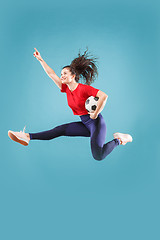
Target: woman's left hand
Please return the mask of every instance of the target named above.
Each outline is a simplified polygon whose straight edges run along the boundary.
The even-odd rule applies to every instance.
[[[88,114],[89,114],[91,119],[95,119],[99,116],[96,114],[95,113],[95,112],[90,113],[92,112],[88,112]]]

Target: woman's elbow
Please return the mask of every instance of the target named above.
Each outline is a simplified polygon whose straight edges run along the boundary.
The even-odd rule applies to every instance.
[[[105,100],[109,97],[108,96],[107,94],[104,94],[104,98]]]
[[[101,98],[105,100],[108,98],[108,95],[105,93],[99,90],[96,96],[96,97]]]

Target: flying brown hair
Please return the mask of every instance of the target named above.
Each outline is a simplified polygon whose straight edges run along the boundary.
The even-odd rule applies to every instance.
[[[88,49],[87,47],[87,50],[81,55],[79,50],[78,57],[73,60],[70,65],[64,66],[63,69],[66,68],[68,68],[70,71],[72,75],[76,75],[75,79],[77,83],[81,78],[82,78],[85,84],[89,85],[95,81],[96,77],[98,77],[98,69],[96,65],[97,61],[95,61],[99,58],[91,56],[87,53]]]

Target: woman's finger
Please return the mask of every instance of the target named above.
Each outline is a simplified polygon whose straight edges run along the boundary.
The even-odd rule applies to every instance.
[[[34,48],[37,53],[39,51],[35,48]]]

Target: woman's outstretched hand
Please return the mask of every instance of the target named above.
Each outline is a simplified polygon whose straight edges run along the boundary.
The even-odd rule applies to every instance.
[[[36,57],[38,61],[42,61],[43,60],[40,54],[36,48],[34,48],[35,50],[34,55],[33,53],[34,57]]]

